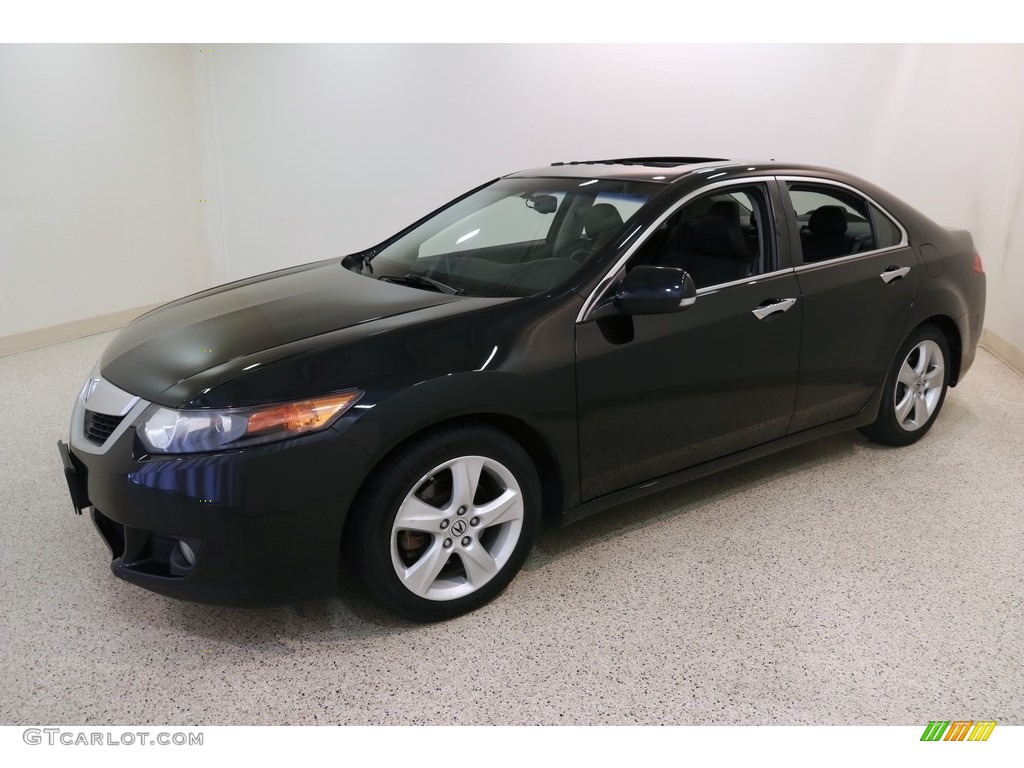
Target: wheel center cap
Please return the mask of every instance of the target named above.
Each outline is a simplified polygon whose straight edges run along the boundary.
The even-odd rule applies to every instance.
[[[917,379],[914,384],[914,388],[916,392],[923,392],[925,387],[923,379]]]
[[[456,536],[462,536],[467,530],[468,526],[465,520],[459,519],[454,522],[451,526],[451,532]]]

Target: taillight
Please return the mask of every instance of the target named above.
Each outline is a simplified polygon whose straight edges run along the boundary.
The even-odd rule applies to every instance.
[[[975,273],[984,274],[984,270],[982,260],[980,254],[976,253],[973,264],[973,270]]]

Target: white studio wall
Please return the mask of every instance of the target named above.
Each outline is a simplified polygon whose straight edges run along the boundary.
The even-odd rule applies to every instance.
[[[375,243],[453,196],[510,170],[554,161],[644,154],[703,154],[724,157],[774,158],[843,168],[888,188],[943,224],[972,229],[989,274],[988,327],[1015,348],[1024,351],[1024,318],[1015,294],[1024,287],[1024,46],[912,46],[854,45],[434,45],[100,47],[88,50],[98,60],[137,61],[134,72],[145,72],[157,62],[178,70],[128,77],[122,73],[114,81],[135,108],[129,121],[118,122],[134,158],[132,179],[156,206],[143,209],[160,219],[149,228],[137,209],[129,216],[141,229],[122,232],[117,253],[92,264],[47,232],[47,222],[61,206],[27,202],[17,225],[19,252],[0,234],[6,279],[8,260],[17,260],[12,289],[5,289],[0,335],[120,308],[101,305],[122,298],[123,290],[90,306],[38,300],[51,281],[73,297],[76,264],[92,279],[114,272],[116,280],[134,282],[134,305],[172,297],[209,283],[337,255]],[[59,70],[69,53],[60,47],[1,50],[0,95],[13,91],[5,62],[36,56]],[[60,189],[62,165],[81,155],[95,156],[74,126],[89,113],[65,113],[73,156],[49,170],[45,189]],[[75,66],[75,80],[110,92],[111,65]],[[13,76],[22,107],[36,108],[32,75]],[[112,198],[113,204],[95,215],[105,220],[126,218],[121,204],[139,207],[139,199]],[[0,127],[2,170],[8,166],[8,126]],[[123,265],[142,259],[150,273],[123,274]],[[173,128],[149,124],[171,108]],[[6,293],[35,298],[8,309]],[[174,261],[196,267],[191,283]],[[33,144],[45,167],[49,143]],[[72,175],[82,191],[89,188],[89,174]],[[108,245],[101,237],[82,245],[100,251]],[[8,178],[0,178],[3,200],[9,199]],[[23,175],[39,160],[20,160]],[[172,168],[159,165],[170,154],[178,160]],[[34,266],[46,254],[46,274]]]
[[[189,51],[181,46],[1,45],[0,54],[0,337],[126,310],[161,301],[208,286],[210,278],[205,230],[198,211],[199,165],[193,73]]]
[[[989,338],[988,345],[1020,371],[1024,372],[1024,303],[1021,299],[1024,292],[1024,123],[1022,123],[1014,161],[1010,167],[1012,182],[1008,195],[1009,211],[1009,221],[1005,229],[1005,238],[1002,248],[992,253],[1000,260],[990,271],[988,286],[990,298],[986,325],[998,338]]]

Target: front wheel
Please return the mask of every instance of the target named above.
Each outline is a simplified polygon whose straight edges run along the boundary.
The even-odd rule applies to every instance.
[[[405,447],[376,471],[352,511],[346,539],[347,558],[364,586],[384,605],[404,617],[421,621],[442,620],[470,611],[496,596],[511,581],[526,559],[540,519],[541,492],[537,472],[526,451],[502,433],[487,427],[461,427],[445,430]]]
[[[910,444],[920,439],[932,426],[941,408],[946,394],[949,377],[948,362],[949,358],[948,343],[944,334],[934,326],[927,325],[918,329],[902,346],[887,377],[878,416],[875,422],[861,430],[869,438],[881,443],[900,446]]]

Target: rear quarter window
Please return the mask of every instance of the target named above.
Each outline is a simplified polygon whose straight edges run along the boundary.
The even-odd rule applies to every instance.
[[[902,242],[902,233],[894,221],[874,205],[869,204],[869,212],[874,231],[876,243],[876,248],[880,249],[897,246]]]

